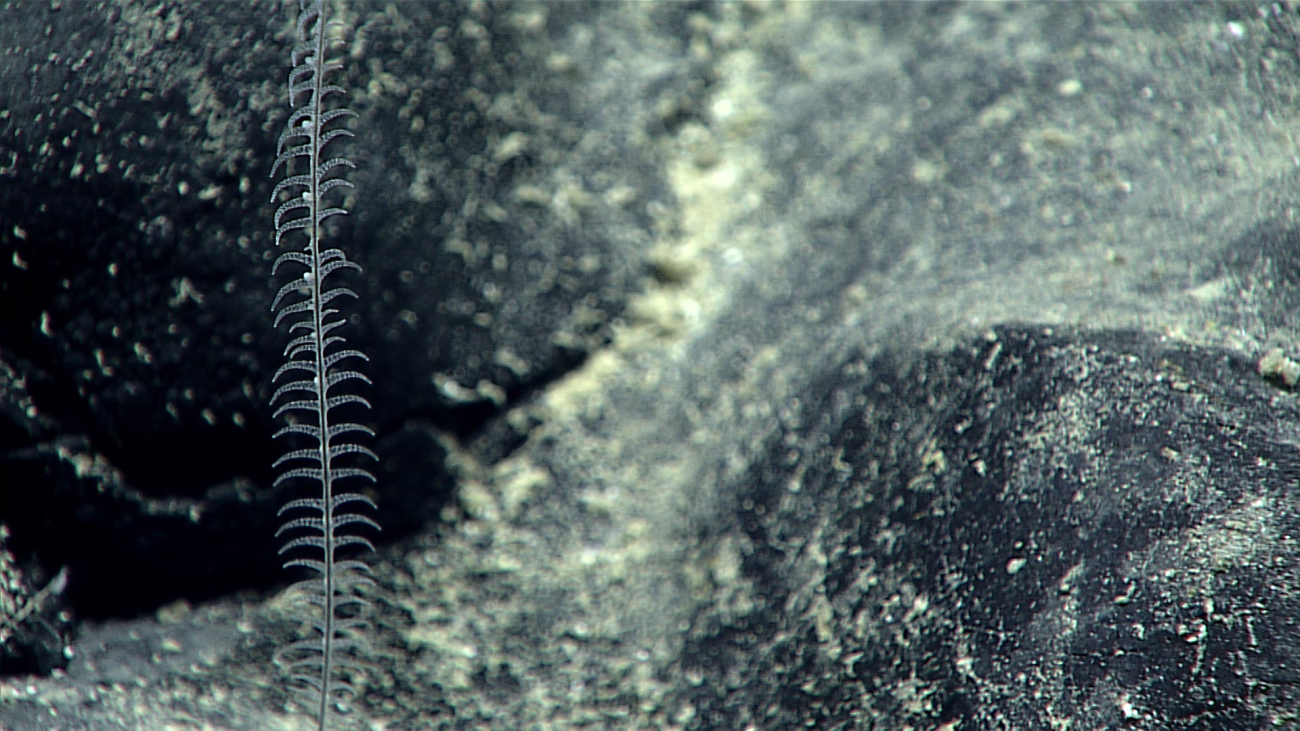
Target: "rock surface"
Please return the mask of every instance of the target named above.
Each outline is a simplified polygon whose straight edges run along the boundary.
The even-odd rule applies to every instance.
[[[659,3],[356,3],[346,5],[355,51],[347,81],[359,114],[352,257],[368,266],[352,339],[372,356],[384,526],[375,670],[362,710],[375,728],[950,729],[1283,728],[1299,724],[1297,397],[1256,365],[1272,348],[1294,355],[1300,242],[1294,226],[1298,17],[1282,5]],[[279,124],[289,22],[281,4],[22,4],[0,8],[0,248],[3,443],[0,510],[19,560],[71,567],[63,597],[83,621],[67,670],[0,683],[0,725],[7,729],[304,728],[270,663],[272,648],[300,630],[281,597],[263,592],[277,576],[265,393],[281,348],[269,327],[267,180]]]

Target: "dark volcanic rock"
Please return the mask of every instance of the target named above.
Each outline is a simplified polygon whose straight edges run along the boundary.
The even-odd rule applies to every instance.
[[[356,197],[339,233],[365,271],[347,337],[370,354],[380,517],[375,671],[360,704],[365,717],[392,729],[1288,729],[1300,725],[1296,395],[1271,362],[1287,365],[1300,339],[1300,236],[1295,225],[1300,23],[1286,4],[572,3],[340,2],[351,48],[344,81],[356,110]],[[0,655],[35,673],[0,681],[0,726],[7,730],[291,727],[302,722],[270,657],[304,630],[285,595],[275,546],[268,386],[284,341],[270,329],[270,161],[283,119],[291,19],[285,3],[41,2],[0,3],[0,509],[9,587],[0,593]]]
[[[951,352],[855,358],[813,382],[807,402],[784,418],[782,433],[736,491],[735,529],[710,540],[732,542],[739,554],[740,597],[696,619],[680,667],[707,682],[689,695],[701,728],[895,728],[899,727],[1052,728],[1073,719],[1089,728],[1266,728],[1299,701],[1285,658],[1294,646],[1295,593],[1297,513],[1292,496],[1300,472],[1295,399],[1260,382],[1254,364],[1228,352],[1192,348],[1131,332],[1054,332],[1049,328],[1002,328]]]

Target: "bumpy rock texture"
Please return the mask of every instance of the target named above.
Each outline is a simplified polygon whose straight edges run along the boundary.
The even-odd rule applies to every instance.
[[[1283,5],[990,5],[754,3],[384,3],[355,0],[343,10],[355,51],[347,82],[359,113],[352,255],[368,267],[351,339],[372,355],[381,480],[380,631],[362,716],[389,728],[922,729],[1258,728],[1300,724],[1297,396],[1255,365],[1270,349],[1296,354],[1300,238],[1294,230],[1299,19]],[[280,3],[21,3],[0,8],[0,307],[0,511],[16,563],[68,581],[43,611],[86,618],[69,653],[56,633],[39,657],[71,657],[64,672],[0,682],[0,725],[17,730],[67,728],[302,728],[268,658],[300,630],[274,593],[231,594],[282,579],[274,553],[267,384],[281,347],[268,326],[268,165],[282,119],[289,16]]]

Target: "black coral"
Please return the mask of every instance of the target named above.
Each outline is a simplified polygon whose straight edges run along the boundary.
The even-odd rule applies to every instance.
[[[288,84],[290,104],[294,109],[278,142],[272,177],[283,167],[289,172],[274,188],[271,201],[283,200],[273,216],[276,247],[298,240],[302,246],[281,252],[273,266],[273,276],[289,269],[295,276],[278,290],[272,305],[275,327],[287,324],[291,338],[284,351],[285,361],[273,377],[275,417],[287,420],[274,437],[301,441],[276,461],[277,485],[294,480],[312,486],[313,496],[290,501],[281,508],[284,567],[304,569],[310,574],[293,587],[304,594],[313,636],[279,647],[275,659],[288,673],[299,696],[317,715],[319,729],[324,729],[333,710],[346,708],[355,694],[352,678],[363,669],[370,628],[365,616],[369,604],[359,591],[371,584],[368,565],[356,556],[374,548],[368,539],[352,530],[380,528],[365,512],[376,509],[370,497],[341,489],[340,481],[375,480],[369,471],[346,461],[359,456],[377,460],[375,453],[354,441],[358,435],[373,435],[371,429],[342,417],[344,409],[370,406],[364,397],[338,389],[345,381],[370,381],[351,364],[369,359],[359,350],[349,348],[337,330],[346,322],[332,305],[341,296],[357,297],[353,290],[326,282],[341,269],[361,270],[340,248],[323,248],[326,219],[348,212],[337,199],[351,184],[340,175],[355,165],[343,157],[328,157],[325,147],[338,138],[353,135],[338,123],[356,114],[345,107],[327,108],[332,94],[341,99],[344,90],[329,80],[343,65],[332,57],[323,0],[302,0]]]

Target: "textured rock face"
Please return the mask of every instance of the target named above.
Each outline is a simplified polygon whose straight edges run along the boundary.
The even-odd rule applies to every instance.
[[[1285,381],[1264,379],[1255,363],[1274,348],[1295,357],[1300,237],[1293,232],[1297,16],[1269,6],[559,3],[354,3],[344,11],[354,48],[347,79],[360,119],[351,254],[367,268],[354,341],[372,355],[381,546],[378,649],[363,713],[390,728],[934,729],[1251,728],[1297,724],[1297,405]],[[44,610],[88,618],[68,654],[59,635],[26,655],[69,660],[65,673],[0,683],[0,726],[20,731],[70,728],[293,727],[296,722],[270,655],[300,632],[279,595],[231,594],[285,580],[275,555],[268,379],[282,355],[269,334],[268,171],[283,116],[281,58],[292,27],[279,4],[14,4],[0,13],[0,375],[0,515],[28,581],[72,567]]]
[[[696,676],[730,679],[721,698],[707,685],[693,694],[702,727],[928,727],[944,723],[987,728],[1233,726],[1264,727],[1285,718],[1295,693],[1277,673],[1279,654],[1288,655],[1297,596],[1292,590],[1297,513],[1289,498],[1300,464],[1293,446],[1275,435],[1293,428],[1296,407],[1260,382],[1251,363],[1229,354],[1155,342],[1139,332],[1053,333],[1048,330],[1000,329],[958,350],[919,357],[854,359],[810,389],[823,397],[807,405],[737,495],[738,529],[726,538],[741,547],[740,580],[746,610],[697,630],[682,655]]]

